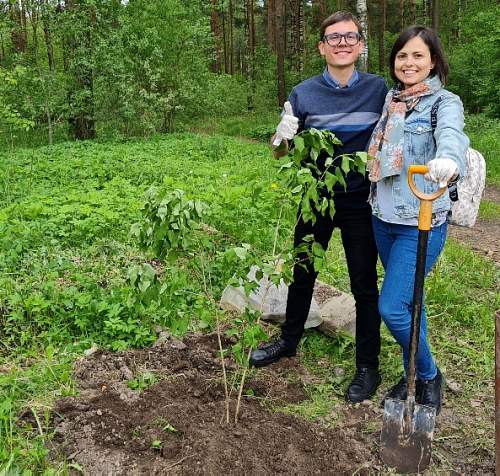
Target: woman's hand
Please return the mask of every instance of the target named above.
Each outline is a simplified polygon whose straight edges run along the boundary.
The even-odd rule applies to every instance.
[[[452,159],[444,158],[437,158],[428,162],[428,173],[424,176],[426,180],[437,182],[441,188],[446,187],[449,181],[455,177],[458,173],[458,168],[456,163]]]

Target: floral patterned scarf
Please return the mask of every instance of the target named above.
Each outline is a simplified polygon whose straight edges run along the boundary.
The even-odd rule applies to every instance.
[[[369,161],[369,179],[373,182],[377,182],[384,178],[400,174],[403,166],[404,129],[404,125],[407,112],[412,111],[421,97],[433,94],[443,87],[437,76],[433,76],[407,89],[400,90],[395,86],[389,92],[382,115],[372,134],[367,153],[375,159]]]

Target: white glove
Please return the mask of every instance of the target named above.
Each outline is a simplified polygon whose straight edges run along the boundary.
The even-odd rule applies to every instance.
[[[276,134],[272,144],[277,147],[283,139],[292,139],[297,132],[298,128],[299,122],[298,118],[293,115],[293,111],[291,103],[288,100],[284,105],[284,113],[279,124],[276,129]]]
[[[437,158],[428,162],[428,173],[425,174],[425,179],[434,182],[438,182],[441,188],[446,187],[448,183],[454,176],[458,174],[458,168],[456,164],[453,160],[446,158]]]

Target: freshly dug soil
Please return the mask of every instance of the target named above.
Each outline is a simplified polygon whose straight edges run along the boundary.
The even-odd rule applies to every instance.
[[[224,390],[217,352],[217,336],[196,334],[179,341],[170,339],[161,345],[147,350],[119,353],[97,352],[76,364],[75,374],[80,390],[80,396],[59,400],[54,408],[55,444],[54,458],[59,453],[78,465],[89,475],[170,474],[291,474],[349,474],[364,467],[367,461],[373,461],[370,445],[364,435],[348,425],[339,429],[328,429],[291,415],[270,411],[268,407],[299,402],[307,398],[301,380],[311,378],[295,359],[287,359],[259,372],[248,381],[241,409],[238,423],[225,424]],[[125,383],[145,372],[154,373],[158,382],[141,392],[129,389]],[[235,395],[230,409],[233,417]]]
[[[117,353],[98,351],[76,362],[74,374],[81,395],[62,399],[55,403],[52,415],[55,436],[52,442],[52,459],[64,458],[74,465],[73,474],[100,475],[229,474],[234,475],[385,474],[389,471],[380,460],[378,450],[383,411],[380,407],[380,396],[391,382],[385,382],[375,401],[353,406],[341,402],[326,416],[317,419],[316,423],[279,411],[289,405],[307,399],[306,386],[323,382],[319,377],[311,374],[299,363],[299,357],[284,359],[266,368],[251,372],[245,389],[238,424],[233,421],[236,396],[234,391],[231,400],[231,424],[225,422],[225,398],[216,335],[189,334],[182,341],[170,338],[164,333],[156,345],[149,349]],[[494,411],[492,382],[487,384],[474,401],[462,408],[458,402],[460,390],[448,391],[440,418],[433,447],[433,462],[426,474],[494,474],[494,453],[481,443],[481,438],[494,432],[491,417]],[[143,382],[142,389],[131,390],[126,384],[130,382]],[[235,365],[228,359],[226,363],[231,376]],[[468,429],[473,431],[480,439],[472,438]]]

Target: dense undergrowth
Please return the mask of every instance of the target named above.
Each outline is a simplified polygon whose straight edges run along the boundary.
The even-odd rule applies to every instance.
[[[281,192],[274,160],[265,144],[223,136],[185,133],[147,139],[104,142],[61,143],[50,147],[29,148],[0,153],[0,473],[68,471],[66,466],[52,467],[46,459],[50,430],[48,411],[51,401],[58,396],[72,394],[71,363],[94,343],[117,350],[150,345],[156,338],[157,326],[167,327],[179,335],[189,330],[210,329],[214,326],[214,304],[238,264],[227,261],[223,250],[246,243],[262,254],[272,250],[275,226],[279,216]],[[493,311],[500,307],[496,266],[451,242],[426,284],[430,332],[440,361],[447,372],[459,379],[464,371],[473,376],[464,382],[464,397],[483,380],[493,378]],[[205,228],[200,231],[207,241],[210,259],[204,263],[206,274],[210,276],[209,287],[199,280],[200,257],[194,252],[178,260],[158,261],[140,249],[130,234],[131,225],[140,220],[144,193],[153,184],[169,190],[182,189],[188,198],[203,200],[209,207]],[[311,417],[322,413],[330,400],[341,396],[353,366],[354,344],[350,337],[327,338],[311,330],[301,344],[303,358],[325,381],[312,390],[312,405],[291,410]],[[146,263],[164,287],[165,299],[162,306],[149,306],[130,276],[131,267]],[[334,235],[322,279],[343,290],[350,290],[339,235]],[[388,380],[395,380],[401,370],[398,347],[384,330],[382,369]],[[290,239],[295,210],[287,209],[281,219],[279,244],[284,247]],[[234,126],[230,132],[260,140],[266,137],[267,125],[254,123],[251,129]],[[23,429],[17,425],[21,408],[35,415],[36,428]],[[494,134],[490,129],[482,133],[477,129],[476,140],[490,150]],[[334,364],[347,370],[344,376],[331,376]],[[492,165],[489,180],[498,184],[498,170]],[[320,358],[329,360],[326,367],[316,367]]]

